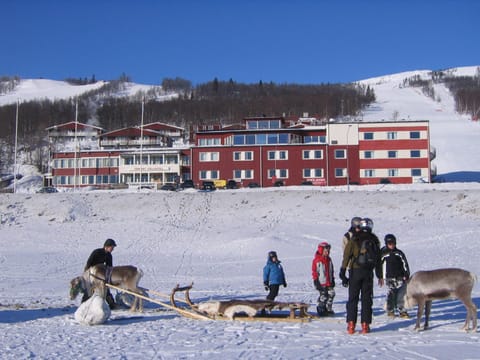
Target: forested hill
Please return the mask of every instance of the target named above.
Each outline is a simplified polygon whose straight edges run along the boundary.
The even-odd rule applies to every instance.
[[[15,77],[0,77],[0,142],[5,154],[0,160],[0,169],[6,169],[11,163],[15,133],[17,99],[19,100],[18,115],[18,141],[24,151],[29,152],[33,163],[38,166],[45,161],[44,156],[30,154],[46,145],[46,127],[75,120],[99,126],[108,131],[129,126],[140,125],[143,99],[144,103],[144,123],[159,121],[187,128],[193,124],[228,124],[237,123],[247,116],[300,116],[305,113],[325,119],[345,117],[361,120],[363,109],[376,100],[375,86],[393,77],[402,77],[401,86],[417,88],[422,95],[435,99],[434,85],[440,82],[448,86],[455,99],[457,111],[477,117],[480,110],[480,72],[478,66],[437,71],[415,71],[359,81],[352,84],[280,84],[259,82],[255,84],[238,83],[233,80],[223,81],[217,79],[193,86],[190,81],[181,78],[165,79],[157,86],[136,84],[126,74],[114,81],[98,81],[94,79],[66,79],[69,81],[56,81],[43,79],[25,80]]]

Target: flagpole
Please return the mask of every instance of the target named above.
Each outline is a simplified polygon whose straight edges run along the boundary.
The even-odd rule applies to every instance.
[[[19,103],[19,99],[17,99],[16,112],[15,138],[14,161],[14,171],[13,188],[13,192],[16,193],[17,171],[17,148],[18,140],[17,142],[18,136],[18,123]]]
[[[143,168],[143,136],[144,116],[144,98],[142,98],[141,118],[140,138],[140,184],[140,188],[142,184]]]
[[[75,123],[74,142],[74,174],[73,178],[74,184],[74,191],[76,191],[77,177],[77,134],[78,114],[78,102],[76,99],[75,106]]]

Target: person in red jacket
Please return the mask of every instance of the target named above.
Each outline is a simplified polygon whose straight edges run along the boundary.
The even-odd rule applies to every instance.
[[[322,242],[318,246],[315,256],[312,262],[312,275],[315,288],[319,291],[317,310],[318,316],[326,316],[335,314],[332,308],[335,293],[334,268],[330,253],[331,246],[326,242]]]

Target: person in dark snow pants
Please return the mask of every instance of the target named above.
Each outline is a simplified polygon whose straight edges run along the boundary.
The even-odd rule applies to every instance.
[[[90,255],[87,261],[85,266],[84,271],[87,271],[90,267],[101,264],[106,266],[106,281],[110,282],[111,271],[113,266],[113,258],[111,254],[116,246],[116,242],[112,239],[107,239],[104,244],[102,248],[95,249]],[[106,301],[111,309],[114,309],[116,306],[114,299],[109,289],[107,287]],[[82,299],[82,303],[88,300],[89,296],[85,293]]]
[[[380,287],[384,284],[381,264],[380,259],[381,255],[380,250],[380,243],[377,236],[372,232],[373,226],[373,221],[368,218],[363,218],[359,225],[360,231],[356,233],[348,243],[344,251],[342,264],[339,276],[344,287],[348,287],[348,291],[349,295],[346,307],[347,313],[347,330],[348,334],[354,334],[357,320],[358,303],[361,298],[361,317],[362,333],[366,334],[370,332],[370,325],[372,321],[373,289],[374,283],[373,272],[375,271]],[[375,262],[373,267],[362,265],[359,261],[362,249],[361,244],[365,241],[370,241],[376,244],[375,255]],[[346,276],[346,268],[350,263],[349,277]]]
[[[396,247],[397,239],[393,234],[387,234],[384,239],[385,245],[381,250],[381,261],[383,269],[384,280],[387,287],[388,288],[386,308],[388,316],[393,317],[395,316],[395,310],[398,310],[400,316],[404,318],[408,318],[408,312],[405,310],[402,295],[400,289],[405,286],[410,274],[409,264],[404,253]]]
[[[277,253],[274,251],[269,251],[267,262],[263,269],[263,279],[265,290],[269,292],[266,298],[268,300],[274,301],[279,292],[280,285],[287,286],[286,280],[283,268],[279,259],[278,261]]]

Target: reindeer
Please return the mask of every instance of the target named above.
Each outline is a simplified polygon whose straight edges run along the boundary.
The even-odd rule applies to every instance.
[[[71,300],[74,300],[80,292],[89,296],[90,296],[97,290],[104,298],[106,294],[106,275],[106,265],[95,265],[84,272],[82,276],[79,276],[71,280],[70,296]],[[139,294],[143,294],[143,290],[138,285],[140,280],[143,275],[143,271],[137,267],[131,266],[114,266],[111,271],[110,282],[113,285]],[[129,311],[136,311],[138,306],[138,311],[143,311],[143,300],[134,296],[134,300]]]
[[[420,321],[425,307],[425,319],[424,330],[428,328],[429,317],[432,304],[432,300],[452,298],[453,299],[459,299],[466,306],[467,314],[465,324],[462,329],[466,331],[471,330],[476,332],[477,326],[477,309],[471,298],[472,289],[476,280],[475,274],[458,268],[447,268],[428,271],[421,271],[417,272],[408,280],[404,296],[405,308],[411,308],[418,304],[416,324],[414,329],[420,331]],[[472,323],[472,329],[468,328],[470,320]]]

